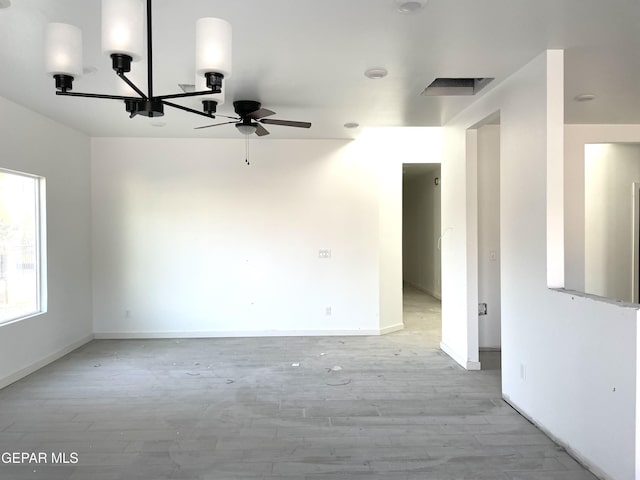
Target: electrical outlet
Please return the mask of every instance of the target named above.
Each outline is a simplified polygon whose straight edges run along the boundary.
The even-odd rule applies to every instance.
[[[480,303],[478,306],[478,315],[481,316],[487,315],[487,304],[485,303]]]
[[[332,258],[331,257],[331,250],[329,249],[321,249],[320,248],[318,257],[324,259]]]
[[[520,377],[522,381],[526,381],[527,373],[525,364],[520,364]]]
[[[325,312],[326,316],[331,316],[332,314],[332,308],[333,307],[330,306],[326,307]]]
[[[495,251],[491,251],[490,254],[490,261],[496,261],[497,259],[497,253]]]

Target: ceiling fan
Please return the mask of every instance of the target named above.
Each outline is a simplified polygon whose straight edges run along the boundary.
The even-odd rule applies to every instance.
[[[258,136],[264,136],[270,133],[262,124],[284,126],[302,128],[310,128],[312,123],[306,122],[294,121],[264,118],[276,114],[272,111],[261,107],[261,103],[256,101],[250,101],[242,100],[233,102],[234,110],[239,117],[231,121],[198,127],[195,129],[201,129],[230,124],[235,124],[236,128],[244,135],[250,135],[254,133]]]

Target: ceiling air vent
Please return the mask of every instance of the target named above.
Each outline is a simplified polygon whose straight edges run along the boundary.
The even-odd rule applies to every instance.
[[[427,96],[462,96],[475,95],[493,80],[493,78],[437,78],[429,85],[425,89],[420,95]]]

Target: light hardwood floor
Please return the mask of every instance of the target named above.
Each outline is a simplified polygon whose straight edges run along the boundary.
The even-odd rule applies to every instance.
[[[0,452],[78,452],[77,465],[0,465],[0,479],[87,480],[195,480],[260,479],[313,480],[442,480],[465,479],[517,480],[571,480],[594,479],[563,450],[501,400],[499,370],[465,372],[437,348],[440,337],[440,304],[433,299],[412,289],[405,292],[405,330],[382,337],[345,337],[95,341],[0,392]]]

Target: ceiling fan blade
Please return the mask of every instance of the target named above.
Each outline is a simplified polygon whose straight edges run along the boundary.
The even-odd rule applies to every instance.
[[[230,124],[234,124],[238,122],[234,121],[229,121],[231,122],[226,122],[209,125],[197,127],[193,128],[196,129],[201,129],[213,127],[223,125]]]
[[[248,118],[256,120],[262,118],[275,114],[276,113],[272,111],[267,109],[261,108],[248,114],[247,117]]]
[[[264,119],[259,122],[266,124],[285,126],[303,128],[311,128],[311,122],[305,122],[293,121],[273,119]]]
[[[255,132],[257,136],[264,136],[269,134],[270,133],[268,130],[258,123],[259,124],[255,124],[256,126],[256,130]]]

